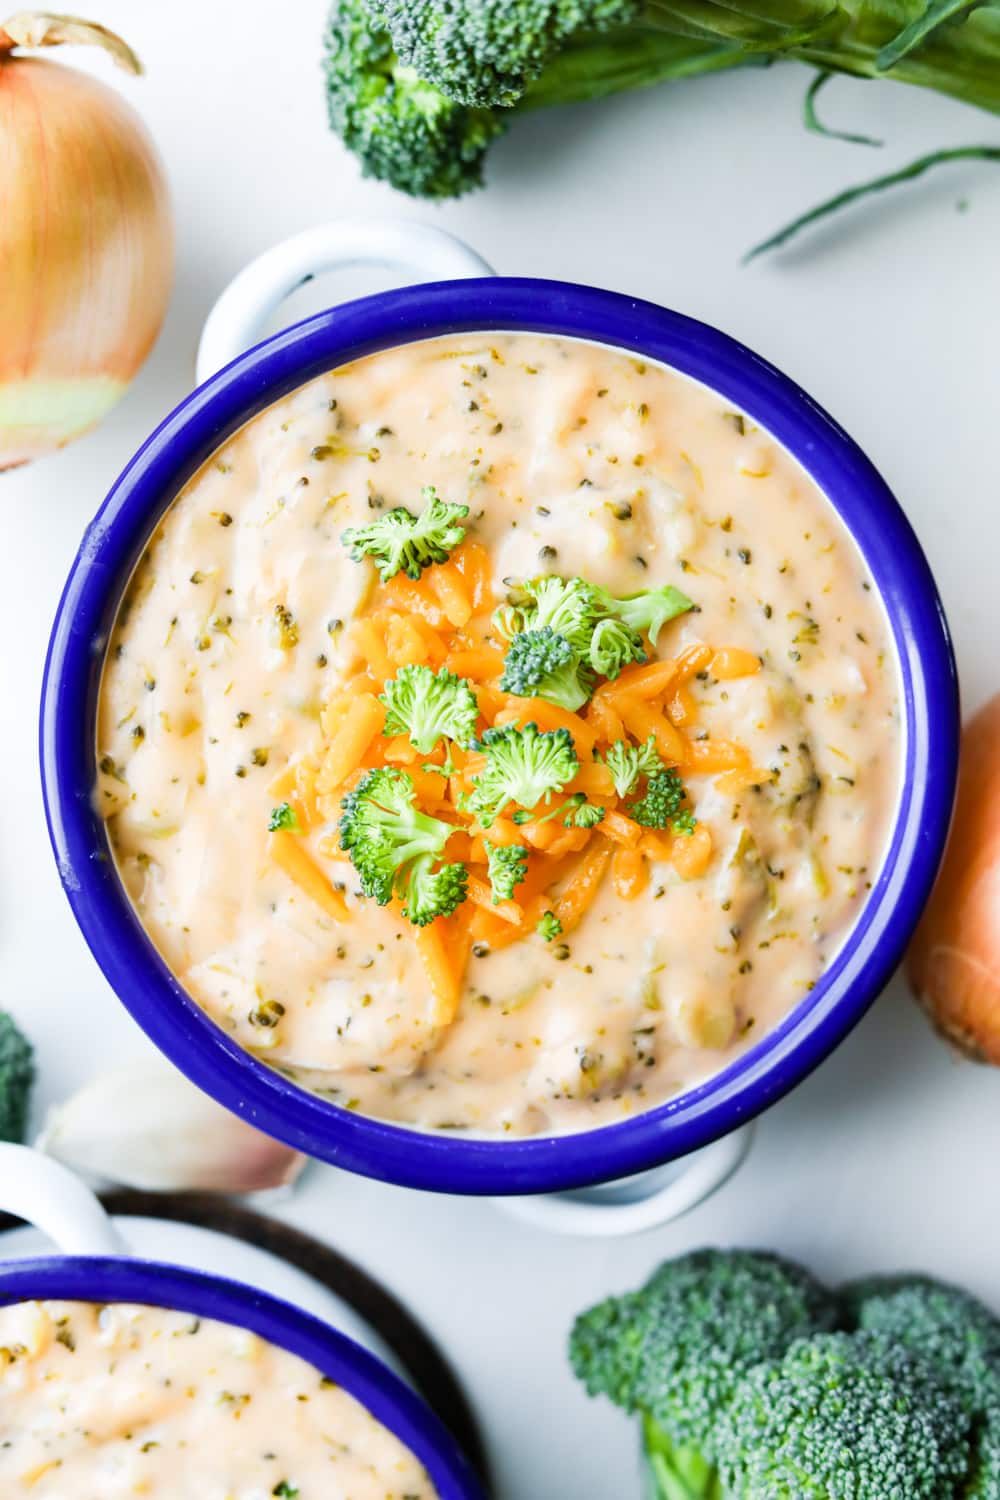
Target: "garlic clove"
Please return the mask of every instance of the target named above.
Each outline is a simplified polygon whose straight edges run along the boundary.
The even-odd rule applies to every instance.
[[[306,1158],[215,1103],[169,1065],[154,1059],[100,1075],[50,1112],[36,1146],[45,1153],[92,1178],[138,1189],[156,1191],[189,1190],[242,1194],[288,1186],[296,1181]]]

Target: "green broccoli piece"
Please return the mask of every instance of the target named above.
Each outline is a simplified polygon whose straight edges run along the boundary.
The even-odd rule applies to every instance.
[[[651,735],[642,746],[634,746],[624,740],[617,741],[608,748],[604,760],[611,774],[617,797],[622,798],[633,792],[641,776],[652,777],[663,769],[663,762],[656,748],[655,737]]]
[[[670,585],[643,591],[624,597],[614,597],[603,590],[599,591],[600,600],[607,612],[614,616],[639,635],[646,635],[655,647],[660,630],[666,623],[695,607],[693,601],[678,589]]]
[[[446,96],[396,57],[391,37],[371,15],[362,0],[335,0],[328,19],[325,40],[325,85],[330,126],[358,158],[364,175],[378,178],[407,193],[428,199],[453,198],[482,185],[482,162],[491,143],[506,130],[509,120],[503,113],[469,108]]]
[[[346,529],[340,538],[356,562],[369,555],[378,568],[383,583],[402,571],[412,579],[418,580],[424,567],[445,562],[454,548],[463,540],[465,532],[459,521],[469,514],[469,506],[442,501],[433,486],[425,486],[421,492],[425,507],[418,517],[403,507],[395,507],[364,527]]]
[[[467,805],[484,829],[489,826],[510,801],[525,809],[533,809],[543,798],[549,802],[552,791],[560,791],[577,773],[579,765],[572,739],[567,730],[540,731],[534,723],[528,723],[523,729],[512,725],[488,729],[482,737],[481,745],[488,757],[486,766],[473,780],[474,788]]]
[[[805,1500],[937,1500],[954,1495],[970,1464],[969,1420],[957,1398],[939,1381],[932,1365],[876,1333],[827,1333],[795,1341],[781,1358],[759,1363],[742,1377],[715,1427],[716,1456],[724,1490],[745,1500],[775,1500],[775,1496]]]
[[[780,1357],[796,1338],[835,1327],[838,1309],[834,1298],[802,1268],[769,1253],[705,1249],[664,1263],[640,1291],[604,1301],[577,1318],[570,1340],[571,1364],[591,1395],[604,1394],[627,1411],[645,1411],[661,1427],[669,1443],[697,1450],[709,1461],[715,1460],[714,1427],[741,1374],[761,1361]]]
[[[299,831],[300,826],[298,816],[290,804],[286,801],[279,804],[272,809],[268,823],[268,831]]]
[[[407,734],[415,748],[426,754],[430,753],[441,738],[447,738],[462,746],[468,746],[474,737],[479,710],[476,695],[468,682],[442,667],[436,674],[427,666],[409,665],[401,668],[395,678],[386,682],[379,700],[386,708],[384,731],[386,735]]]
[[[671,830],[676,834],[683,836],[691,836],[694,832],[698,821],[691,809],[682,809],[672,821]]]
[[[363,894],[384,906],[396,895],[405,901],[404,913],[414,925],[425,925],[439,916],[449,915],[466,898],[468,874],[464,865],[456,862],[433,869],[455,827],[420,811],[415,804],[415,789],[411,776],[392,768],[371,769],[343,800],[339,826],[341,848],[348,853],[359,876]]]
[[[537,696],[574,712],[589,700],[594,686],[593,674],[581,663],[569,641],[548,626],[517,634],[509,646],[500,683],[501,690],[522,697]]]
[[[536,931],[547,943],[553,941],[562,934],[562,925],[560,919],[550,910],[546,910],[536,925]]]
[[[667,828],[680,811],[686,792],[678,772],[673,767],[658,771],[649,778],[644,796],[629,807],[629,813],[635,821],[647,827],[659,829]]]
[[[0,1140],[16,1144],[23,1143],[26,1135],[30,1094],[35,1078],[34,1049],[8,1013],[0,1011]]]
[[[566,639],[581,659],[588,654],[595,625],[601,617],[598,588],[578,576],[567,580],[555,575],[545,575],[516,585],[508,597],[509,603],[494,614],[494,626],[504,639],[512,641],[523,632],[538,632],[548,628]]]
[[[563,820],[563,825],[568,828],[585,829],[591,829],[597,826],[603,819],[605,815],[605,808],[587,802],[583,793],[576,794],[567,804]]]
[[[840,1290],[852,1327],[878,1335],[931,1362],[942,1382],[946,1382],[972,1415],[980,1415],[1000,1400],[1000,1322],[988,1308],[964,1290],[925,1276],[903,1274],[869,1278],[845,1286]]]
[[[639,634],[617,617],[609,617],[599,621],[594,630],[591,640],[588,655],[593,670],[609,679],[615,679],[625,667],[633,663],[642,663],[648,659]]]
[[[498,904],[502,901],[512,899],[516,886],[525,880],[527,871],[528,851],[524,846],[516,845],[499,846],[487,843],[486,848],[493,903]]]

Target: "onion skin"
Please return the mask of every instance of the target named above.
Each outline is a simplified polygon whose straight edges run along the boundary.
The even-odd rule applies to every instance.
[[[964,730],[955,818],[945,859],[929,904],[911,946],[907,961],[907,975],[916,994],[937,1028],[966,1054],[977,1060],[1000,1066],[1000,698],[998,694],[971,719]]]
[[[97,423],[120,397],[152,348],[165,314],[173,272],[173,235],[167,187],[156,148],[139,118],[114,90],[89,76],[57,63],[13,54],[0,47],[0,468],[11,468],[64,445]]]

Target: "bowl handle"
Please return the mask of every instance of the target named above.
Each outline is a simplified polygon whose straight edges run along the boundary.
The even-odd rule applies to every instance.
[[[294,290],[323,272],[358,266],[381,266],[410,273],[415,280],[447,280],[494,275],[488,263],[459,239],[435,227],[401,219],[350,219],[315,227],[284,240],[252,261],[229,283],[212,308],[205,323],[197,354],[196,379],[199,385],[258,341],[266,318]]]
[[[0,1209],[27,1221],[42,1231],[66,1254],[91,1256],[122,1255],[124,1247],[112,1223],[94,1194],[70,1170],[53,1160],[27,1147],[0,1142]]]
[[[548,1231],[591,1238],[624,1236],[649,1230],[678,1219],[721,1187],[743,1162],[752,1142],[753,1125],[748,1124],[702,1149],[665,1166],[611,1184],[548,1195],[495,1199],[499,1206],[522,1221]]]

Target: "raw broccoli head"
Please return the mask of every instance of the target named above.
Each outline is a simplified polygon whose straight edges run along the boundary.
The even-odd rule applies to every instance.
[[[519,807],[530,810],[544,798],[548,801],[552,792],[560,790],[576,775],[579,765],[572,739],[567,730],[540,731],[533,722],[522,728],[511,725],[487,730],[480,742],[488,757],[486,767],[474,778],[474,787],[468,806],[483,827],[489,827],[508,802],[515,802]]]
[[[605,756],[605,762],[611,774],[615,790],[619,798],[623,798],[635,789],[641,776],[653,777],[665,767],[656,747],[655,737],[651,735],[643,745],[635,746],[624,740],[617,741],[610,746]]]
[[[404,507],[395,507],[364,527],[345,529],[340,540],[349,548],[352,559],[359,562],[369,555],[378,568],[382,582],[386,582],[402,570],[410,579],[419,579],[425,567],[446,562],[451,552],[464,538],[464,528],[457,523],[469,514],[469,507],[440,500],[433,486],[426,486],[421,492],[425,505],[420,515],[415,516]]]
[[[517,885],[524,881],[527,871],[528,850],[524,846],[518,845],[497,846],[487,843],[486,848],[493,903],[498,905],[500,901],[512,899]]]
[[[922,1275],[902,1275],[870,1278],[847,1285],[840,1291],[851,1321],[858,1329],[876,1334],[932,1362],[941,1380],[947,1382],[972,1415],[982,1413],[1000,1401],[1000,1321],[980,1302],[965,1291]]]
[[[390,36],[369,13],[362,0],[336,0],[329,14],[325,42],[325,79],[328,113],[332,128],[359,159],[364,175],[378,178],[411,195],[432,199],[455,197],[482,185],[483,160],[491,142],[504,132],[508,123],[503,114],[469,108],[447,96],[398,60]]]
[[[955,1495],[959,1481],[967,1475],[970,1458],[968,1418],[956,1397],[939,1381],[933,1366],[879,1335],[832,1333],[795,1341],[782,1358],[759,1364],[741,1378],[715,1429],[716,1457],[724,1489],[744,1500],[898,1500],[937,1500]]]
[[[418,810],[415,804],[415,789],[411,776],[392,768],[377,768],[366,773],[355,789],[344,797],[339,827],[341,847],[349,854],[359,877],[363,893],[383,906],[396,895],[405,901],[404,914],[417,925],[425,925],[436,917],[450,914],[465,898],[468,877],[464,864],[448,864],[434,868],[449,836],[455,831],[453,826]]]
[[[442,737],[466,747],[474,737],[479,710],[475,694],[468,682],[442,667],[436,674],[426,666],[410,665],[400,669],[395,678],[386,682],[380,700],[386,708],[384,731],[386,735],[406,734],[419,751],[428,755]]]
[[[35,1077],[34,1055],[33,1048],[9,1014],[0,1011],[0,1140],[20,1145],[25,1139],[31,1090]]]
[[[795,1339],[835,1326],[837,1310],[832,1297],[802,1268],[768,1253],[702,1249],[664,1264],[641,1291],[601,1303],[578,1318],[570,1337],[570,1357],[575,1371],[592,1395],[602,1393],[627,1411],[643,1410],[651,1415],[673,1444],[697,1449],[708,1461],[714,1459],[716,1424],[742,1373],[761,1361],[779,1358]]]
[[[469,105],[508,107],[519,100],[528,86],[567,43],[580,33],[598,33],[633,22],[643,11],[639,0],[494,0],[368,0],[373,14],[388,28],[401,58],[454,99]]]
[[[678,772],[673,768],[659,770],[649,778],[644,796],[629,807],[630,817],[644,826],[659,829],[668,828],[681,809],[686,792]]]
[[[503,691],[523,697],[540,697],[570,711],[575,711],[588,701],[594,686],[594,676],[579,659],[570,642],[550,627],[546,626],[515,635],[507,651],[500,686]]]

